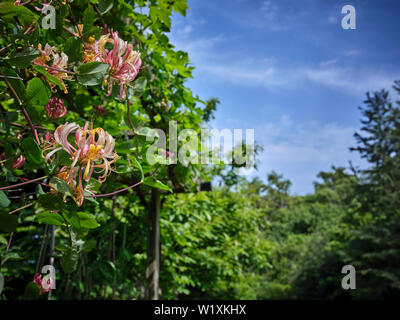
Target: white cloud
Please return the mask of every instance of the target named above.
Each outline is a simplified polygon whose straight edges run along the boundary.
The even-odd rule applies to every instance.
[[[271,0],[265,0],[261,5],[261,10],[260,8],[263,18],[264,18],[271,21],[276,19],[278,15],[279,11],[279,10],[278,6],[274,5]]]
[[[323,67],[317,68],[313,67],[309,68],[301,68],[297,70],[299,78],[308,79],[314,83],[335,89],[339,89],[345,92],[358,95],[366,92],[367,91],[375,91],[384,88],[390,88],[396,76],[393,72],[393,74],[383,73],[375,70],[367,69],[355,69],[351,67],[341,67]]]
[[[323,124],[315,122],[294,123],[289,116],[284,115],[278,123],[266,123],[261,127],[255,129],[255,139],[264,146],[264,150],[259,159],[262,164],[259,174],[263,177],[269,172],[273,170],[284,174],[292,180],[294,192],[300,194],[312,192],[312,182],[316,180],[316,175],[321,171],[330,171],[331,165],[347,167],[349,159],[356,164],[366,165],[359,158],[357,154],[349,152],[349,147],[354,145],[355,141],[353,135],[355,128],[347,126],[343,126],[333,123]]]
[[[363,94],[367,91],[374,91],[383,88],[391,88],[393,81],[396,77],[395,73],[390,74],[370,69],[356,69],[352,67],[344,67],[339,65],[336,60],[332,60],[324,62],[317,66],[297,67],[283,67],[277,64],[263,61],[254,61],[248,60],[229,62],[212,62],[209,60],[208,64],[194,63],[199,71],[207,73],[217,80],[254,87],[263,87],[271,90],[287,88],[297,88],[307,86],[311,84],[319,85],[338,90],[348,94],[357,95]]]
[[[383,88],[391,88],[393,82],[398,76],[398,70],[386,71],[376,70],[371,67],[355,68],[344,59],[342,62],[335,58],[315,64],[287,66],[274,57],[258,58],[248,58],[239,51],[226,51],[219,53],[218,45],[224,42],[234,42],[234,39],[229,39],[221,35],[217,35],[211,38],[203,38],[187,41],[181,38],[172,40],[177,48],[189,52],[189,56],[195,67],[196,71],[207,75],[211,81],[229,82],[236,85],[265,88],[269,90],[296,88],[313,85],[323,86],[340,91],[347,94],[360,96],[369,91],[374,91]],[[350,50],[345,53],[346,56],[356,56],[360,52],[356,50]]]
[[[191,25],[187,25],[182,28],[178,29],[177,33],[182,36],[186,37],[190,35],[190,34],[193,30],[193,27]]]
[[[335,64],[340,60],[336,59],[332,59],[325,61],[321,61],[320,64],[321,67],[325,67],[329,65]]]
[[[360,51],[356,49],[352,49],[354,50],[349,50],[345,52],[345,55],[351,57],[359,56],[360,55]]]

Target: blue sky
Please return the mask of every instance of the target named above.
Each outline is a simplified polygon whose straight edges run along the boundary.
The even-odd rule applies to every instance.
[[[292,193],[305,194],[312,191],[317,172],[330,170],[331,165],[347,166],[350,159],[355,165],[366,166],[358,156],[347,149],[355,143],[352,133],[359,128],[360,112],[358,108],[364,99],[366,91],[374,91],[384,88],[390,89],[394,80],[400,79],[400,45],[398,33],[400,29],[400,3],[396,0],[365,1],[315,0],[189,0],[190,9],[186,17],[174,16],[170,39],[177,49],[186,50],[195,69],[193,78],[188,83],[189,87],[203,99],[218,97],[221,101],[214,121],[210,124],[217,129],[230,128],[255,128],[255,140],[265,148],[259,159],[261,163],[258,174],[264,181],[267,173],[274,170],[292,181]],[[356,30],[344,30],[341,26],[342,17],[341,8],[347,4],[353,5],[356,10]]]

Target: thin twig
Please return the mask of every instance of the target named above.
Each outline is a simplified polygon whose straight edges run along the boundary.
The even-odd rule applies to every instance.
[[[73,74],[73,75],[77,74],[77,73],[70,71],[62,69],[57,68],[43,64],[36,63],[36,65],[43,66],[41,67],[47,68],[51,70],[57,71],[62,73]]]
[[[99,197],[103,197],[110,196],[123,192],[131,189],[141,184],[144,181],[139,181],[139,182],[129,187],[115,191],[111,193],[103,194],[93,195],[85,196],[88,197],[95,198]]]
[[[33,205],[33,201],[32,203],[30,203],[24,206],[9,212],[9,214],[12,214],[27,208]]]
[[[39,184],[46,187],[52,188],[51,185],[45,183],[39,182],[37,183]],[[20,177],[17,177],[17,179],[25,181],[29,181],[29,179]]]
[[[13,189],[13,188],[28,184],[36,182],[44,179],[48,177],[47,176],[43,176],[43,177],[38,178],[24,182],[8,186],[4,187],[0,187],[0,190],[4,190]]]
[[[0,78],[6,78],[11,79],[24,80],[22,78],[13,76],[0,75]]]
[[[101,21],[102,21],[104,27],[106,27],[106,25],[101,13],[98,8],[96,4],[92,4],[96,12],[99,16]]]
[[[14,233],[15,232],[11,232],[8,243],[6,248],[1,262],[0,267],[2,266],[5,260],[9,250],[12,240]]]
[[[41,264],[42,266],[43,256],[45,251],[45,247],[47,247],[47,239],[48,229],[49,225],[46,224],[44,230],[43,237],[41,245],[37,262],[35,270],[35,274],[38,274],[40,270]]]
[[[74,33],[65,26],[63,24],[63,29],[69,33],[73,36],[76,36],[76,34]]]
[[[28,123],[31,128],[37,142],[40,146],[40,142],[38,137],[37,132],[22,102],[22,101],[11,84],[6,77],[4,80],[10,89],[17,100],[23,113]],[[4,75],[1,70],[0,71],[0,75]]]

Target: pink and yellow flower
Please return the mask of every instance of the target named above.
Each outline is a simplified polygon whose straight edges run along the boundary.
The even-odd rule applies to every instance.
[[[68,56],[64,53],[58,54],[55,48],[46,43],[44,50],[42,50],[42,46],[43,45],[39,44],[37,49],[41,52],[41,56],[37,57],[33,62],[34,64],[45,67],[47,69],[46,71],[58,79],[62,84],[64,88],[64,91],[67,95],[68,91],[63,79],[70,79],[66,71],[68,62]],[[49,83],[52,89],[57,85],[53,83]],[[47,64],[51,61],[51,65]]]
[[[131,44],[129,44],[121,39],[116,31],[111,30],[107,35],[102,35],[99,40],[96,41],[94,45],[95,55],[96,53],[95,61],[97,61],[109,64],[109,76],[103,81],[103,89],[106,84],[107,86],[107,95],[111,95],[113,85],[117,83],[120,87],[120,96],[122,101],[123,96],[124,86],[135,79],[140,69],[142,63],[139,52],[134,50]],[[106,48],[106,44],[111,44],[113,48],[109,50]]]
[[[106,180],[108,175],[113,171],[112,164],[118,159],[118,155],[114,152],[115,142],[114,138],[107,132],[101,128],[89,129],[89,125],[88,121],[83,128],[74,123],[67,123],[56,128],[54,135],[54,144],[44,149],[44,151],[52,149],[45,157],[46,161],[50,161],[55,153],[61,150],[66,151],[71,157],[72,163],[70,167],[64,167],[60,170],[59,177],[68,183],[75,190],[76,194],[75,200],[79,207],[82,205],[84,199],[83,180],[88,183],[95,169],[100,169],[100,171],[95,173],[102,175],[97,179],[101,184]],[[69,142],[68,138],[75,131],[75,136],[74,145]]]

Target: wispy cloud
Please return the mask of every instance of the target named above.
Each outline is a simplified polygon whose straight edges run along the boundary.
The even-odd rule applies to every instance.
[[[318,63],[301,64],[300,62],[293,66],[286,66],[275,57],[259,58],[243,58],[239,51],[235,53],[229,52],[218,53],[217,45],[229,40],[220,35],[209,39],[203,38],[189,41],[175,40],[177,47],[187,51],[198,72],[205,73],[212,76],[213,81],[221,81],[253,87],[262,87],[273,90],[280,88],[284,89],[293,87],[297,88],[313,84],[339,90],[347,94],[358,95],[383,88],[390,88],[397,76],[398,70],[387,71],[377,70],[368,67],[356,68],[348,64],[341,63],[337,57]],[[360,52],[351,49],[344,54],[348,56],[356,56]]]
[[[181,28],[176,32],[181,36],[186,37],[190,35],[190,34],[193,30],[193,27],[191,25],[187,25],[182,28]]]
[[[370,67],[355,67],[345,59],[339,60],[339,56],[354,57],[360,55],[359,50],[353,49],[345,51],[325,61],[310,63],[303,63],[299,60],[289,66],[275,57],[250,58],[239,49],[234,51],[224,50],[227,44],[236,43],[237,39],[229,38],[222,34],[218,34],[210,38],[203,37],[195,39],[183,35],[191,32],[193,28],[189,27],[172,37],[172,41],[178,48],[189,52],[189,56],[198,72],[212,76],[212,81],[228,82],[235,85],[239,84],[251,87],[261,87],[272,90],[303,87],[311,85],[324,86],[328,88],[339,90],[344,93],[352,95],[358,95],[363,94],[367,91],[374,91],[383,88],[391,88],[393,82],[398,76],[400,70],[383,70]],[[263,5],[270,6],[269,2],[265,1]]]
[[[264,18],[271,21],[275,20],[278,16],[279,14],[279,7],[270,0],[266,0],[262,2],[260,10]]]
[[[345,52],[345,55],[351,57],[355,57],[360,55],[360,51],[356,49],[352,49],[354,50],[349,50]]]
[[[336,57],[335,59],[325,60],[327,61],[321,61],[319,65],[322,67],[324,67],[335,64],[339,61]]]
[[[348,161],[352,161],[357,165],[365,166],[366,164],[360,160],[357,154],[349,152],[349,147],[354,145],[354,140],[353,135],[355,128],[348,126],[342,126],[335,123],[322,124],[318,122],[314,121],[299,123],[294,122],[288,115],[284,115],[279,122],[272,123],[267,123],[255,130],[255,135],[264,148],[264,152],[260,155],[260,160],[263,165],[260,172],[262,176],[273,170],[284,173],[291,178],[294,186],[293,191],[300,194],[304,194],[312,191],[312,181],[316,180],[316,175],[321,171],[328,171],[333,164],[337,166],[348,166]]]

